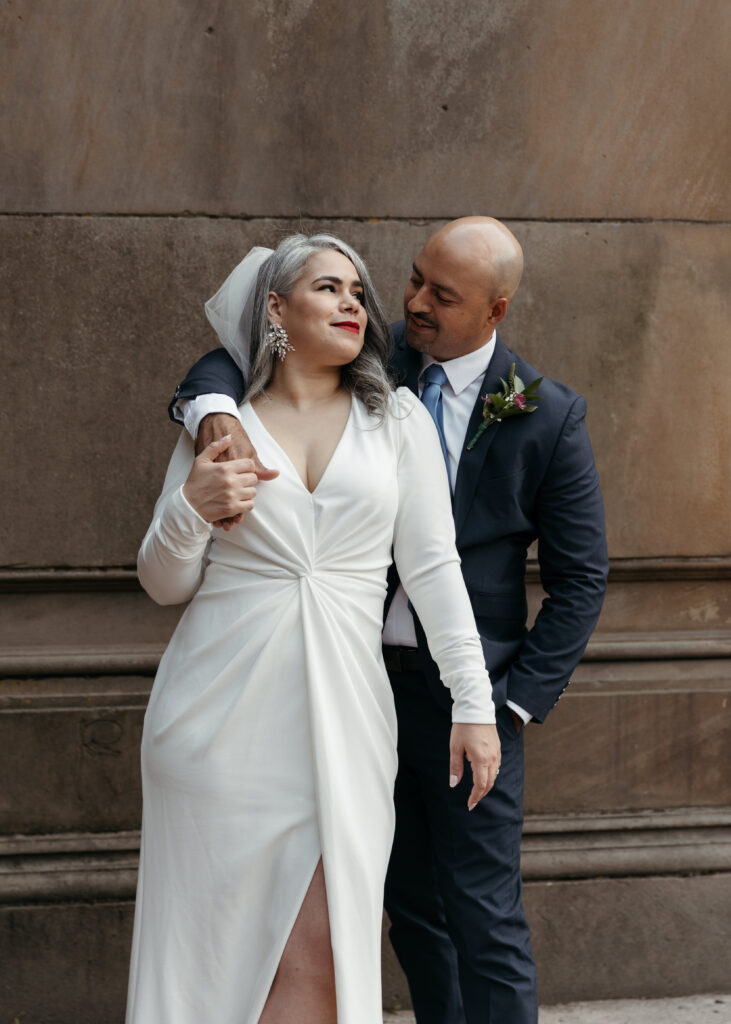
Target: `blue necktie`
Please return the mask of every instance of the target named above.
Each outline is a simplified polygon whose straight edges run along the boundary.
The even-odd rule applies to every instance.
[[[447,382],[447,376],[442,366],[438,363],[433,363],[426,368],[422,377],[424,384],[421,400],[429,412],[436,425],[447,470],[448,479],[450,479],[449,461],[444,431],[443,412],[442,385]]]

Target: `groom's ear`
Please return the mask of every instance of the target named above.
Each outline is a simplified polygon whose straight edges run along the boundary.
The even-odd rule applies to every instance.
[[[270,322],[279,323],[281,322],[283,300],[277,293],[270,291],[268,295],[267,309]]]
[[[506,297],[497,297],[490,305],[487,322],[494,327],[504,318],[507,312],[509,301]]]

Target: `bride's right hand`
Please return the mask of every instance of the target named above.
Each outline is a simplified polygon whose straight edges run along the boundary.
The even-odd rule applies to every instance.
[[[183,487],[183,494],[187,501],[205,521],[216,524],[227,518],[240,515],[253,509],[256,495],[257,474],[254,460],[247,458],[224,462],[214,461],[232,444],[230,434],[208,444],[196,458],[190,473]]]

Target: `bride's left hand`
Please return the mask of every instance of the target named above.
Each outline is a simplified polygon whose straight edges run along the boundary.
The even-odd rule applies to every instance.
[[[472,810],[494,785],[499,769],[501,752],[499,736],[495,725],[458,723],[454,723],[451,728],[450,741],[450,786],[454,787],[461,781],[464,771],[464,758],[470,762],[473,780],[473,786],[468,799],[468,810]]]

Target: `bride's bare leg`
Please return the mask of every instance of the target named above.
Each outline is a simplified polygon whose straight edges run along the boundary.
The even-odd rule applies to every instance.
[[[258,1024],[291,1024],[294,1020],[301,1024],[337,1024],[334,971],[323,866],[320,860],[283,953],[277,973]]]

